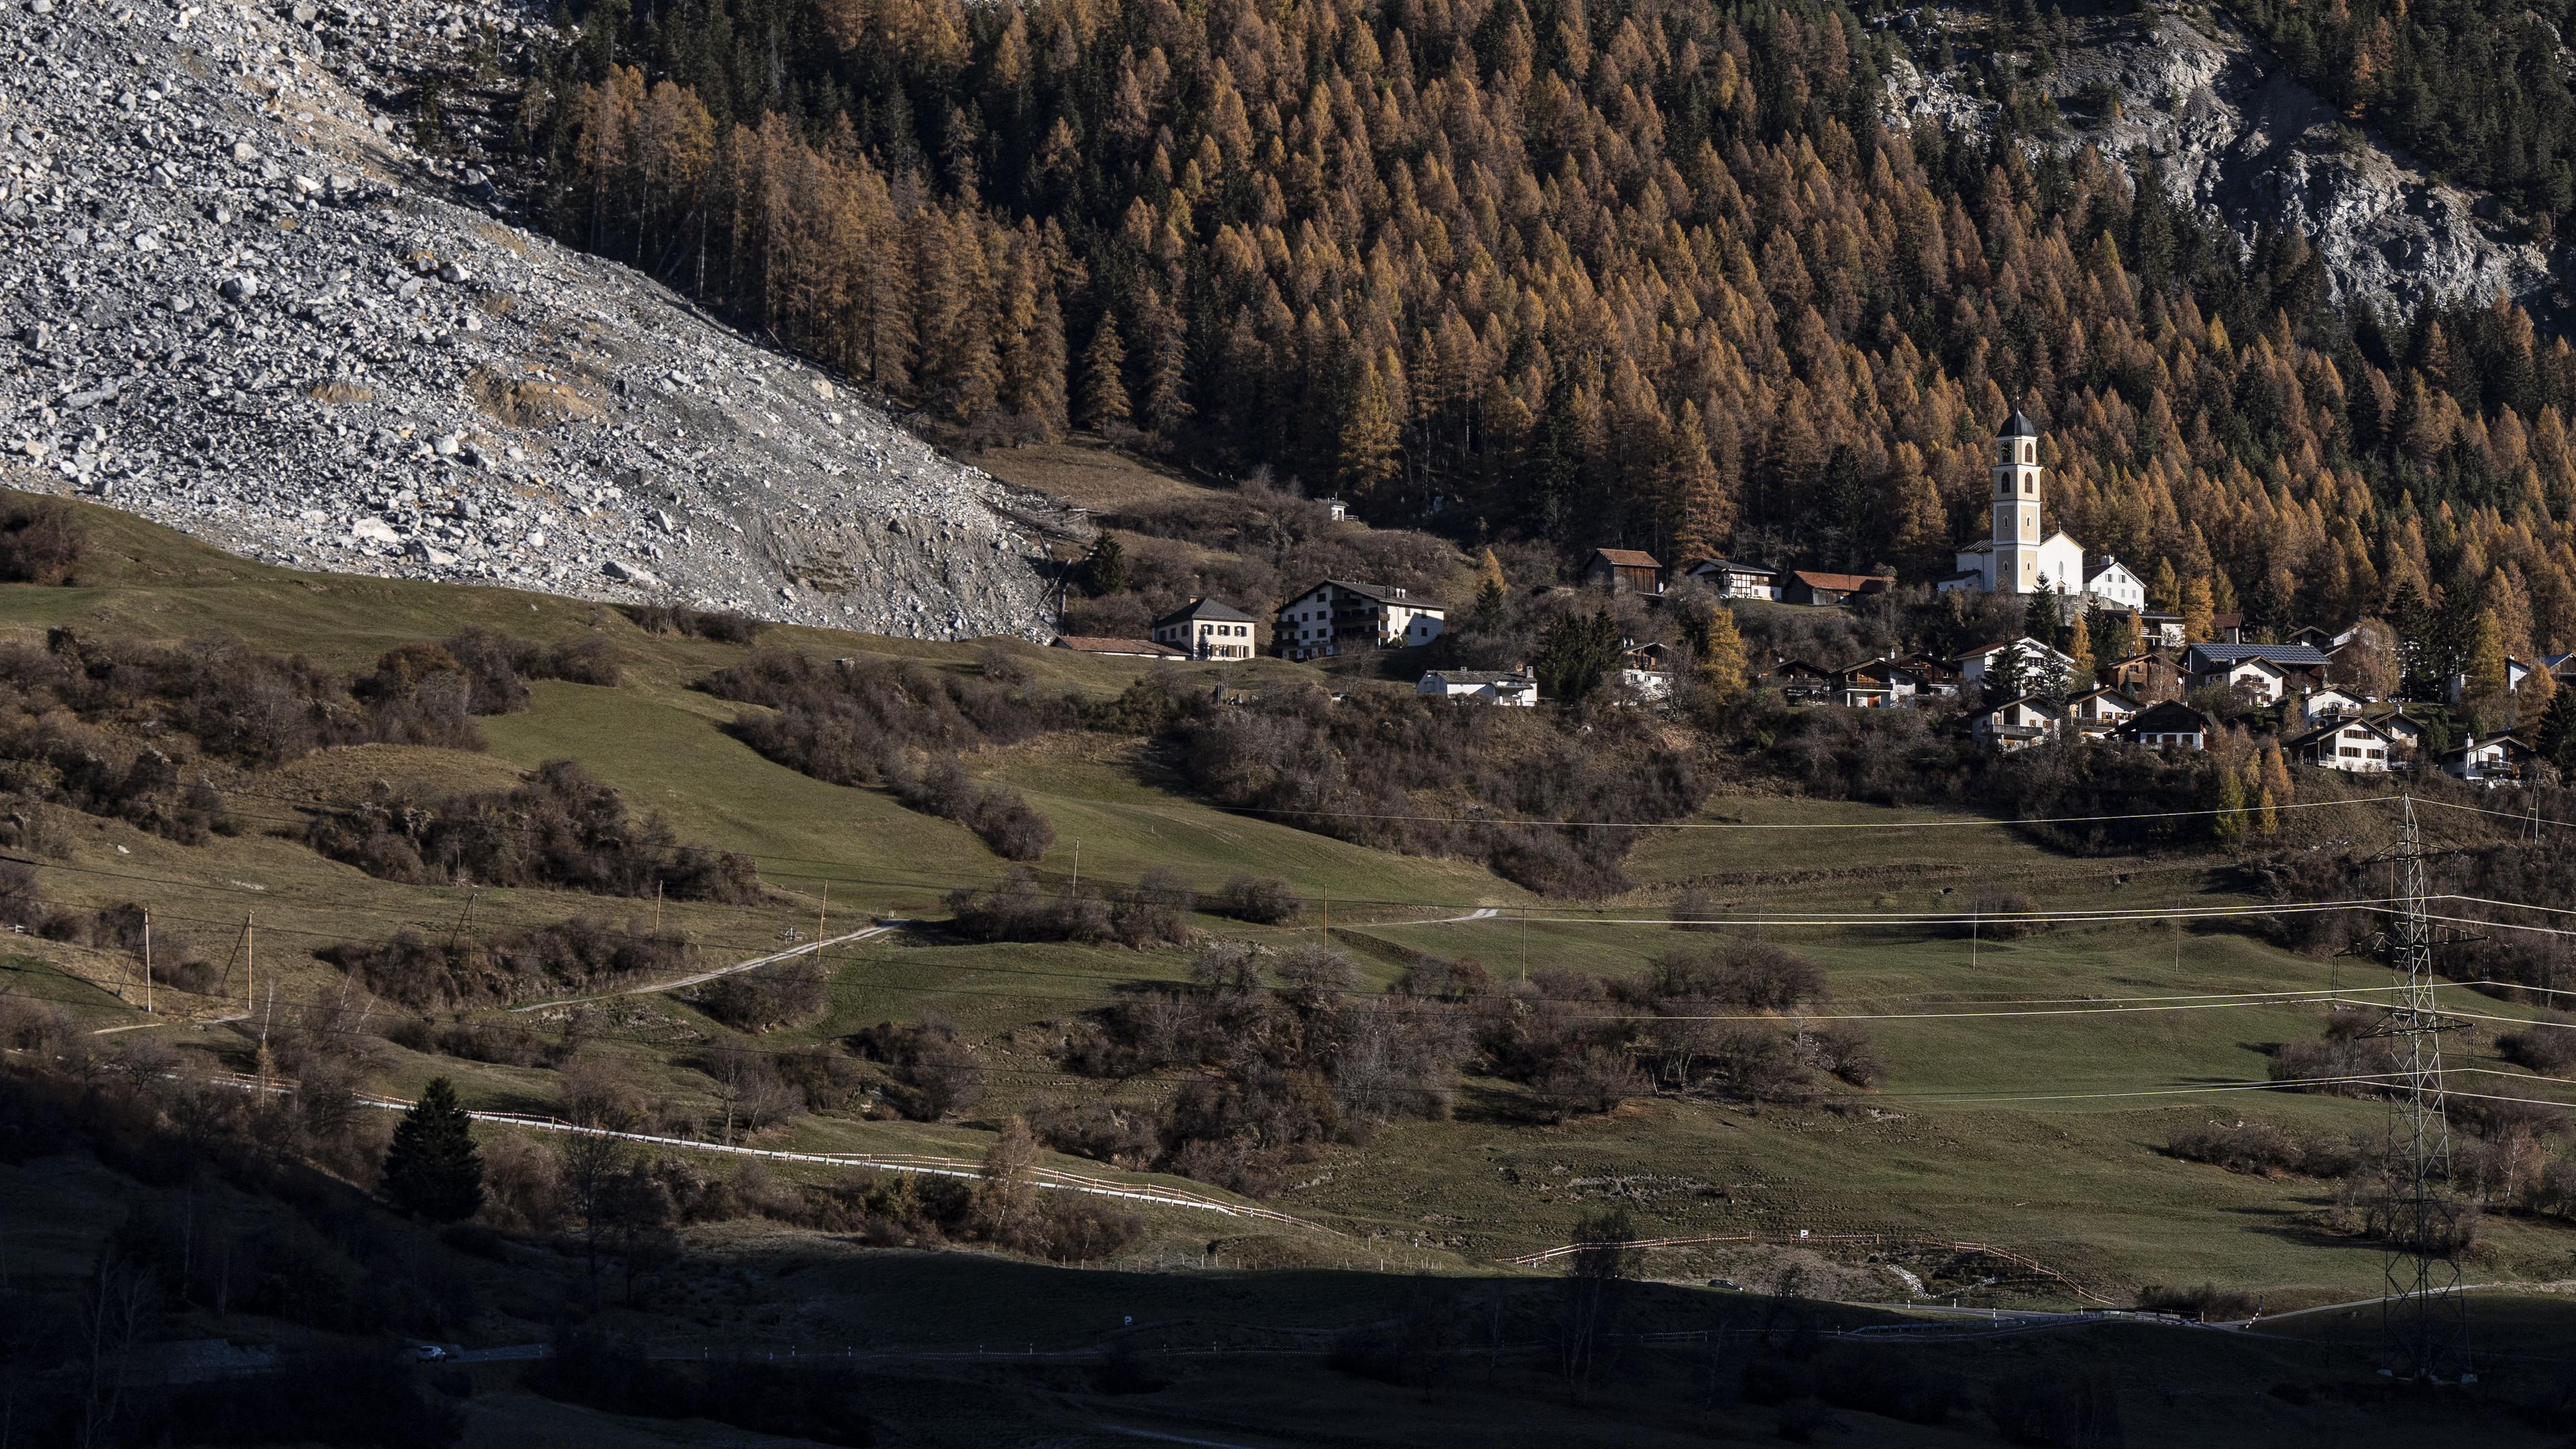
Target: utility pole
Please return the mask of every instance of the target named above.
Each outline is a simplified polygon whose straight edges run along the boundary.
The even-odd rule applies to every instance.
[[[1073,857],[1069,892],[1078,892],[1079,882],[1079,857],[1082,843],[1078,840],[1071,842]]]
[[[243,940],[243,950],[246,973],[246,1010],[254,1013],[257,1009],[255,979],[255,913],[246,913]],[[266,1046],[266,1029],[263,1022],[261,1036],[262,1047]]]
[[[662,910],[664,894],[663,882],[657,877],[656,886],[655,930],[658,935],[662,929]]]
[[[147,1014],[152,1014],[152,974],[151,925],[149,909],[145,908],[142,918],[142,952],[144,996],[144,1009]]]
[[[2438,1385],[2473,1383],[2466,1304],[2458,1258],[2461,1205],[2454,1190],[2439,1034],[2461,1024],[2439,1017],[2431,962],[2435,940],[2426,907],[2425,855],[2410,793],[2405,799],[2401,838],[2392,856],[2400,905],[2378,945],[2392,972],[2396,1001],[2369,1035],[2393,1040],[2395,1047],[2383,1161],[2382,1230],[2388,1245],[2384,1264],[2383,1327],[2388,1375]]]
[[[821,948],[820,944],[825,937],[826,926],[828,915],[829,882],[827,879],[823,884],[820,902],[818,909],[818,922],[816,936],[818,959]]]

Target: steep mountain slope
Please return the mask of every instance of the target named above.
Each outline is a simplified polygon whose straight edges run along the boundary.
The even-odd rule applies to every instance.
[[[2507,221],[2495,200],[2442,183],[2343,120],[2270,48],[2215,11],[2201,18],[2151,11],[2073,22],[2073,42],[2034,83],[2058,103],[2069,145],[2093,144],[2141,171],[2153,164],[2173,198],[2216,218],[2249,241],[2264,226],[2300,234],[2319,251],[2337,305],[2366,302],[2396,317],[2411,317],[2421,306],[2487,302],[2501,291],[2544,320],[2566,313],[2566,259]],[[1934,47],[1943,33],[1968,24],[1965,16],[1934,14],[1896,33],[1910,42],[1911,64],[1900,62],[1890,80],[1894,110],[1982,131],[1999,107],[1961,91],[1962,72],[1934,70]]]
[[[73,0],[39,0],[0,11],[0,153],[0,323],[18,342],[0,375],[0,482],[83,492],[263,560],[366,573],[499,582],[601,598],[680,597],[798,621],[925,638],[1034,633],[1046,623],[1043,586],[1031,562],[1062,511],[943,456],[810,368],[745,341],[647,279],[496,219],[488,181],[425,161],[369,103],[401,83],[398,58],[530,33],[507,14],[422,6],[325,16],[311,6],[117,9]]]

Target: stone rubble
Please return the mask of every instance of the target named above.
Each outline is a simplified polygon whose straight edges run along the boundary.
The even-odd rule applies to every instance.
[[[0,0],[0,484],[92,497],[266,562],[337,572],[490,583],[614,601],[674,600],[797,622],[924,638],[1046,634],[1045,540],[1082,531],[1067,509],[946,457],[804,364],[751,343],[636,271],[569,250],[515,224],[483,171],[417,153],[362,97],[402,92],[423,63],[541,36],[537,13],[499,4],[255,5]]]
[[[2038,83],[2058,100],[2075,145],[2097,145],[2105,156],[2127,159],[2135,174],[2153,158],[2172,198],[2218,219],[2249,243],[2264,224],[2300,233],[2319,249],[2336,302],[2368,300],[2385,314],[2406,319],[2426,303],[2485,302],[2503,291],[2545,321],[2570,314],[2564,255],[2522,237],[2492,198],[2434,181],[2348,125],[2268,48],[2220,14],[2199,23],[2174,12],[2078,21],[2080,38]],[[1928,66],[1942,28],[1959,20],[1928,6],[1899,17],[1894,33],[1913,50],[1890,74],[1890,110],[1981,134],[1996,113],[1995,103],[1965,94]],[[2086,88],[2118,98],[2116,113],[2087,116]]]

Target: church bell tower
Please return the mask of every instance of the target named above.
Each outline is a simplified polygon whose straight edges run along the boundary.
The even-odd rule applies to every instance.
[[[2041,562],[2041,467],[2037,458],[2038,429],[2016,408],[1997,437],[1992,477],[1992,590],[2017,594],[2039,593],[2051,582],[2062,588],[2081,588],[2082,580],[2044,580]]]

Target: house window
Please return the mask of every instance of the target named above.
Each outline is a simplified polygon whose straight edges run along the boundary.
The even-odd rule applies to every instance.
[[[2029,463],[2035,462],[2035,443],[2026,442],[2022,445],[2023,461]]]

